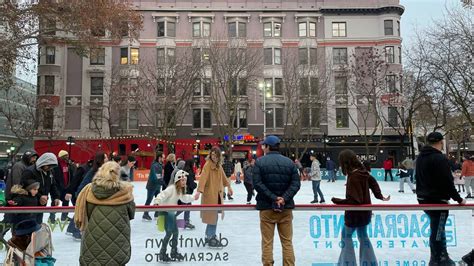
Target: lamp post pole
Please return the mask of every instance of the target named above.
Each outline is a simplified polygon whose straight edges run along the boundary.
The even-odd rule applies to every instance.
[[[271,88],[272,84],[264,81],[263,83],[259,83],[259,87],[261,91],[262,89],[263,99],[263,111],[264,115],[263,120],[263,136],[265,139],[266,135],[266,117],[267,113],[266,106],[266,101],[268,90],[269,89]]]
[[[66,144],[69,146],[68,151],[69,156],[69,160],[72,161],[72,156],[71,151],[72,145],[74,145],[75,144],[74,139],[72,136],[69,136],[67,139]]]

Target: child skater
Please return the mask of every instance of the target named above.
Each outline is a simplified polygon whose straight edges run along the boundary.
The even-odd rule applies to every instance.
[[[165,215],[165,230],[166,234],[163,240],[159,256],[160,261],[167,262],[176,261],[180,261],[184,259],[184,256],[178,252],[177,248],[178,234],[175,212],[173,211],[160,212],[160,215]],[[194,199],[193,195],[186,194],[186,184],[188,173],[180,169],[175,175],[173,184],[169,186],[159,194],[154,201],[155,205],[177,205],[179,200],[184,203],[191,203]],[[171,251],[169,257],[166,251],[166,250],[171,238]]]

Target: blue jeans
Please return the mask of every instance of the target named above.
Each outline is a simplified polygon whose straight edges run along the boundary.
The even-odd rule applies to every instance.
[[[314,200],[317,201],[318,201],[318,195],[320,196],[321,200],[321,201],[325,201],[324,198],[324,196],[320,188],[320,186],[321,180],[315,181],[314,179],[312,182],[313,193],[314,195]]]
[[[177,226],[176,221],[176,217],[175,212],[163,212],[167,214],[165,214],[165,230],[166,234],[163,240],[160,252],[162,253],[166,253],[166,250],[169,242],[171,241],[171,246],[172,250],[176,251],[179,232]]]
[[[160,186],[157,186],[156,190],[151,190],[147,189],[147,198],[145,204],[146,205],[150,205],[153,198],[157,196],[160,192],[161,188]],[[144,215],[148,215],[148,212],[145,212]]]
[[[341,236],[342,248],[338,263],[338,265],[377,265],[377,260],[372,246],[367,234],[367,226],[355,227],[349,227],[345,225],[342,231]],[[359,242],[359,264],[357,264],[356,259],[354,247],[354,243],[352,237],[355,231],[357,231],[357,235]]]
[[[216,234],[217,224],[213,225],[211,224],[207,224],[206,229],[206,239],[209,239],[216,236]]]
[[[333,170],[328,170],[328,181],[335,181],[336,179],[336,172]]]

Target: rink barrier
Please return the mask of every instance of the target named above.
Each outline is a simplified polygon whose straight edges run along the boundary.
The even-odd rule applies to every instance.
[[[297,204],[293,210],[296,211],[344,211],[348,210],[355,211],[395,211],[440,210],[472,210],[474,213],[474,204],[467,204],[463,205],[453,204],[378,204],[356,205],[312,204]],[[252,211],[256,210],[256,205],[240,204],[227,204],[223,205],[211,204],[206,205],[170,205],[162,206],[136,205],[136,212],[155,211],[203,211],[212,210],[219,211],[223,210],[230,211]],[[63,207],[63,206],[53,207],[0,207],[0,213],[67,213],[74,212],[74,206]]]

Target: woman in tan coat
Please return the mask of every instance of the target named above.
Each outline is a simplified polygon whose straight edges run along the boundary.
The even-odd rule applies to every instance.
[[[217,147],[213,147],[210,152],[210,154],[202,170],[195,198],[195,201],[199,199],[201,192],[202,196],[201,204],[223,204],[223,188],[228,186],[228,194],[232,197],[233,191],[222,167],[222,157],[220,149]],[[218,211],[201,211],[201,218],[203,223],[207,224],[206,231],[206,242],[209,247],[218,247],[222,246],[216,236],[216,232],[218,216]]]

